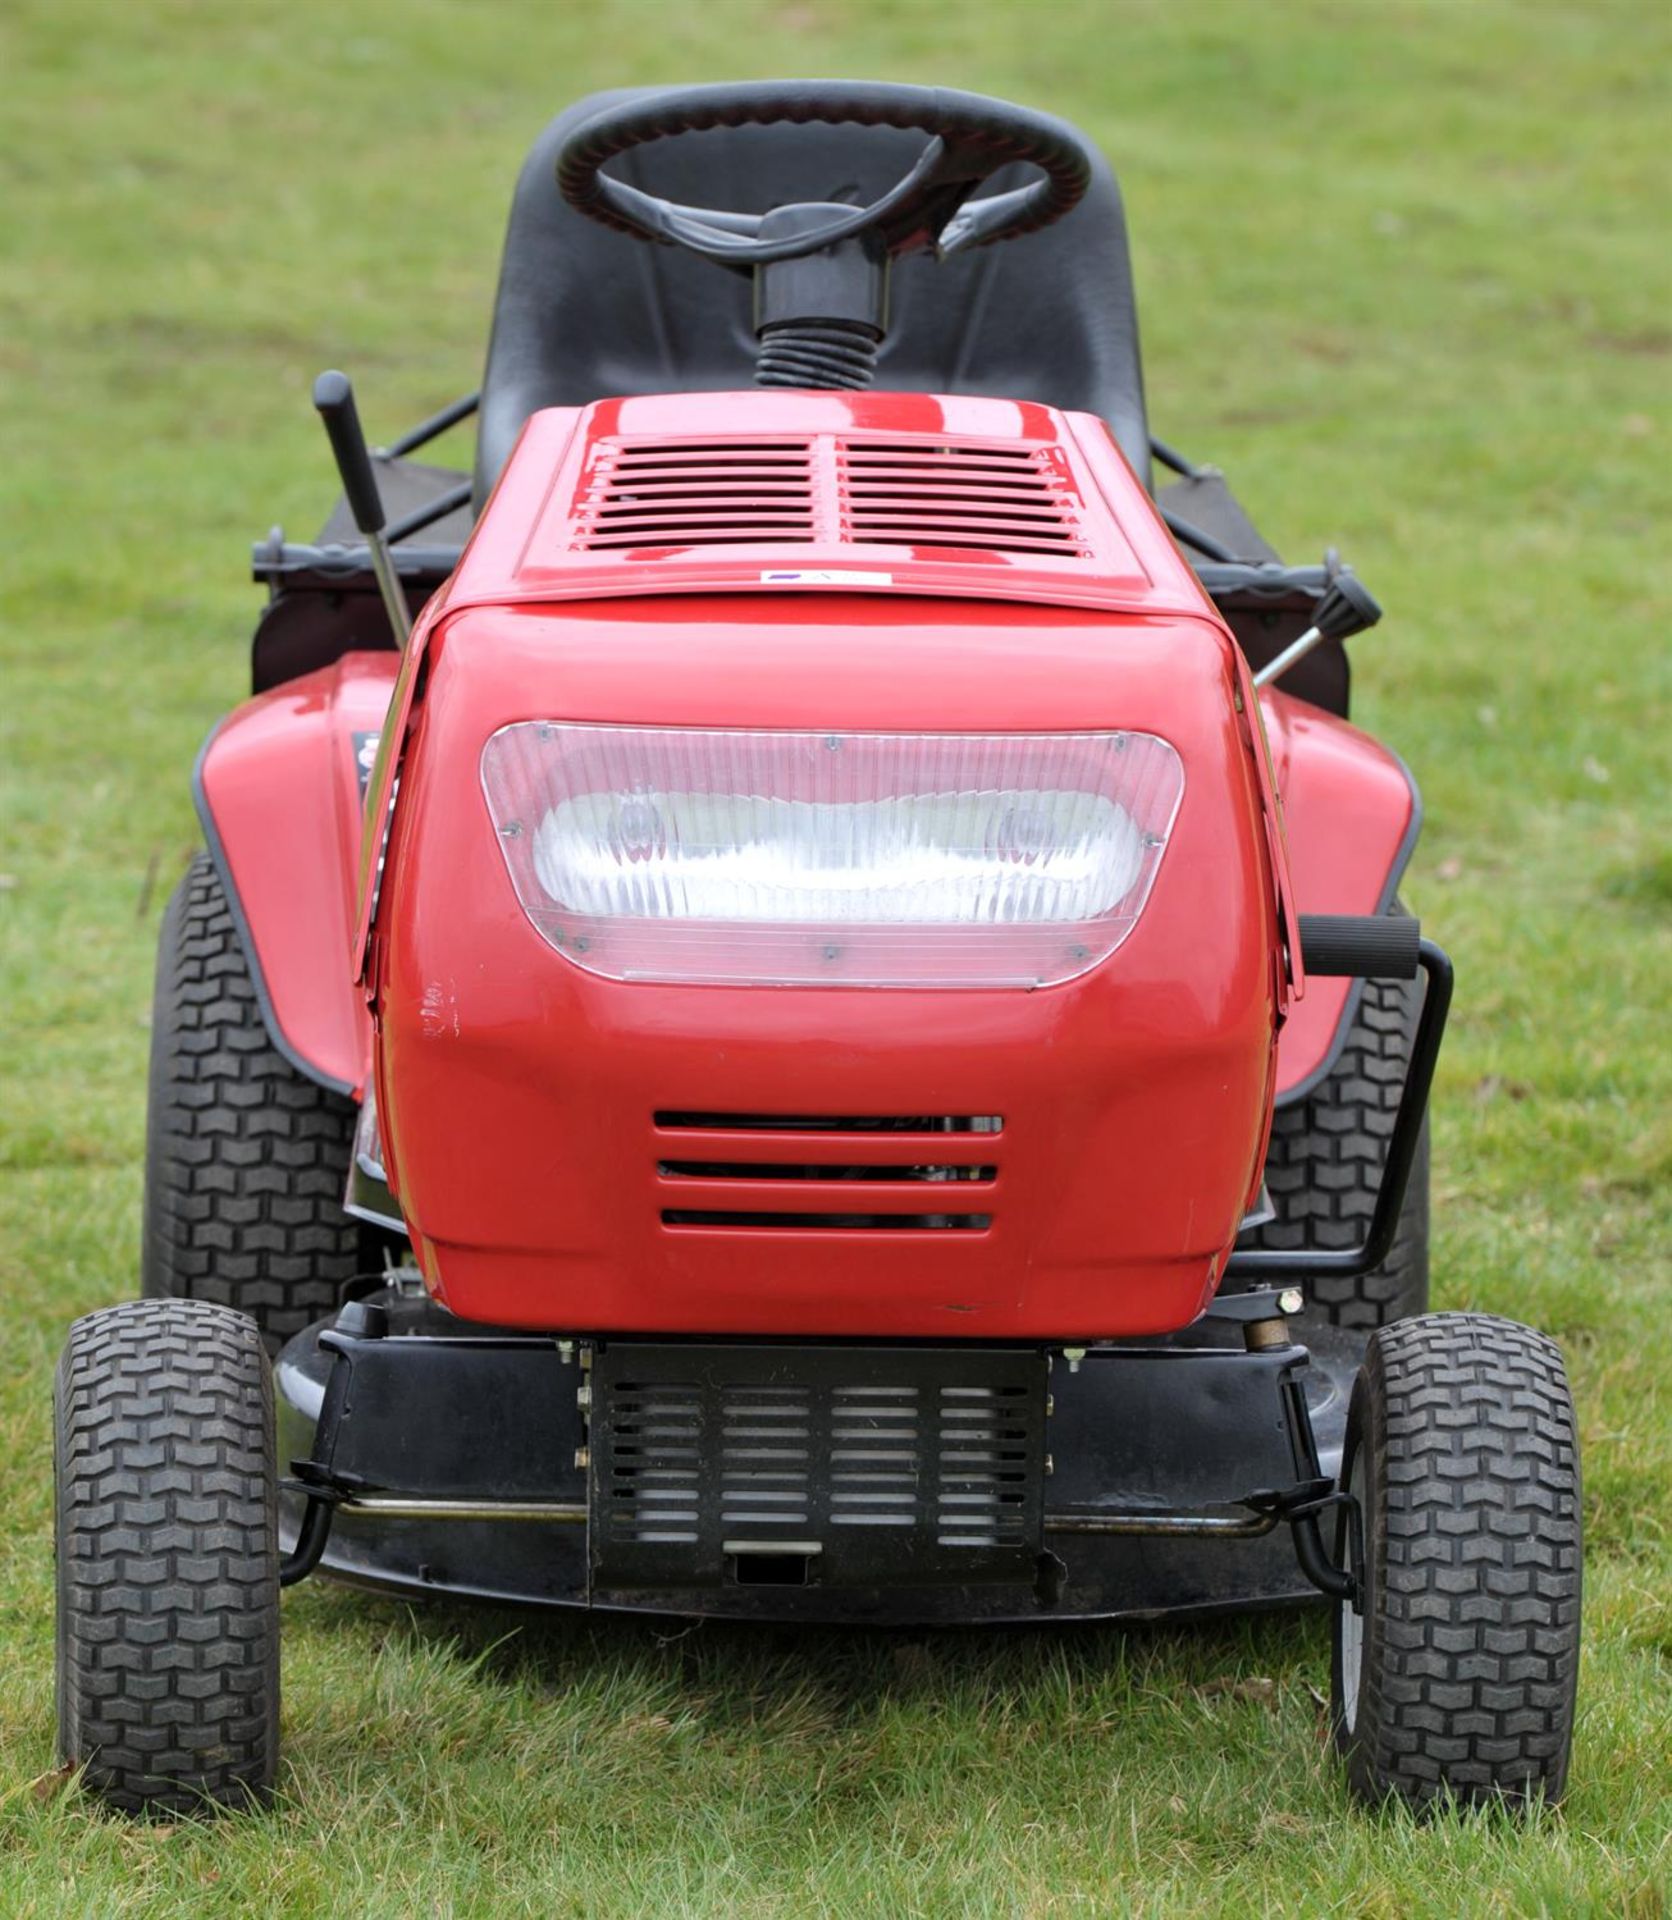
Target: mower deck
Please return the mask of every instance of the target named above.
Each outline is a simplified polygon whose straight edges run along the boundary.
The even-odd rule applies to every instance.
[[[423,1299],[386,1289],[292,1340],[278,1359],[279,1459],[337,1502],[319,1570],[346,1583],[393,1592],[711,1617],[903,1624],[1154,1617],[1316,1600],[1284,1526],[1245,1502],[1250,1493],[1293,1486],[1297,1470],[1281,1402],[1286,1378],[1303,1382],[1323,1474],[1336,1471],[1361,1336],[1329,1330],[1316,1346],[1248,1351],[1224,1323],[1205,1322],[1172,1340],[1103,1347],[1052,1365],[1040,1348],[621,1341],[578,1343],[464,1324]],[[305,1502],[297,1489],[285,1494],[285,1543],[295,1543]]]

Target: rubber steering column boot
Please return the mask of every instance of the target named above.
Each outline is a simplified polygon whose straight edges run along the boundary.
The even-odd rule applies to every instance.
[[[755,377],[759,385],[822,388],[861,388],[869,385],[874,373],[877,348],[886,331],[890,264],[885,240],[873,230],[802,256],[762,264],[754,269],[754,327],[760,342]],[[822,226],[849,209],[836,204],[802,203],[777,209],[762,217],[760,239],[778,240]]]

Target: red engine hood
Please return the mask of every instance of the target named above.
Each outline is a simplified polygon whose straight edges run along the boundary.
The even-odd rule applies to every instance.
[[[1177,1328],[1201,1309],[1259,1177],[1271,1104],[1274,1029],[1283,1001],[1267,806],[1236,647],[1209,614],[1121,618],[1078,609],[859,594],[777,597],[709,594],[458,610],[433,643],[389,848],[375,945],[378,1105],[387,1170],[427,1279],[451,1309],[470,1319],[558,1328],[959,1338],[1111,1337]],[[965,731],[1128,727],[1170,739],[1185,765],[1185,794],[1142,922],[1111,961],[1039,990],[705,985],[605,980],[547,946],[524,914],[497,846],[480,776],[483,744],[505,724],[540,717],[559,721]],[[973,1121],[957,1150],[985,1167],[969,1231],[919,1231],[922,1188],[889,1180],[900,1153],[937,1166],[939,1147],[903,1140],[844,1160],[842,1205],[831,1215],[832,1183],[774,1177],[775,1163],[822,1157],[806,1140],[860,1117],[926,1114]],[[854,1211],[902,1217],[899,1230],[837,1217]]]
[[[1100,420],[1039,405],[972,397],[788,391],[674,395],[604,401],[583,410],[547,410],[531,417],[448,594],[450,606],[649,593],[861,590],[990,598],[1160,613],[1201,610],[1204,596]]]
[[[977,397],[779,391],[649,396],[539,412],[530,419],[450,583],[429,605],[407,648],[374,774],[368,818],[382,823],[363,848],[353,966],[362,978],[387,830],[422,664],[434,634],[474,609],[552,606],[613,596],[864,594],[1014,602],[1223,624],[1100,420],[1038,405]],[[1256,754],[1288,951],[1299,956],[1270,769]],[[1255,700],[1239,651],[1225,633],[1243,711],[1252,714]],[[920,724],[955,726],[946,710]]]

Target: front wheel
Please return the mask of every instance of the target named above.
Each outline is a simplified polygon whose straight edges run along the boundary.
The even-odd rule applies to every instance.
[[[1352,1791],[1367,1802],[1399,1798],[1420,1807],[1451,1795],[1461,1802],[1558,1800],[1566,1783],[1573,1728],[1580,1634],[1581,1552],[1580,1478],[1574,1411],[1560,1351],[1547,1337],[1515,1322],[1477,1314],[1439,1312],[1406,1320],[1372,1334],[1349,1411],[1341,1480],[1363,1521],[1359,1601],[1337,1606],[1332,1667],[1332,1721]],[[1338,1564],[1348,1560],[1349,1530],[1344,1518],[1337,1543]]]
[[[247,1316],[208,1303],[172,1299],[128,1303],[93,1313],[73,1325],[57,1370],[54,1395],[57,1577],[57,1669],[60,1760],[85,1769],[86,1785],[110,1805],[128,1812],[200,1813],[263,1799],[275,1778],[279,1734],[279,1574],[271,1376],[259,1329]]]

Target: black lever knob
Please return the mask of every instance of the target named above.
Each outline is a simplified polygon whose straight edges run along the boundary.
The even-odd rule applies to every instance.
[[[1311,624],[1326,637],[1341,641],[1375,625],[1382,617],[1382,607],[1355,574],[1344,570],[1336,576],[1313,612]]]
[[[385,528],[385,513],[350,382],[343,372],[332,370],[321,373],[314,384],[313,401],[325,425],[352,517],[360,533],[370,539]]]

